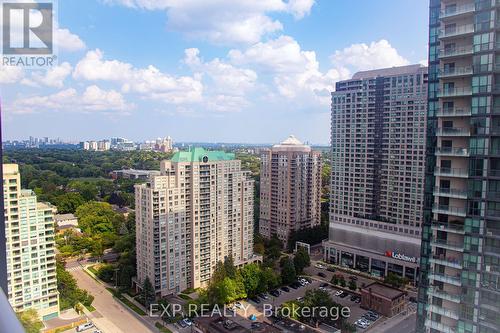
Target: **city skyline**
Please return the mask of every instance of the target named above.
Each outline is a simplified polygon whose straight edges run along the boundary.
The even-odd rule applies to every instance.
[[[205,4],[202,9],[212,14],[197,26],[194,19],[199,9],[192,5],[150,5],[145,1],[132,1],[91,1],[74,5],[74,1],[59,3],[59,27],[56,33],[59,44],[59,66],[47,73],[3,68],[0,77],[5,140],[17,139],[31,135],[57,137],[73,141],[108,136],[123,136],[135,141],[160,136],[167,132],[179,141],[203,141],[232,142],[237,135],[240,142],[273,143],[292,133],[306,141],[316,144],[328,144],[329,95],[338,79],[349,79],[356,71],[423,62],[427,59],[426,27],[418,23],[427,20],[427,4],[422,1],[369,3],[359,6],[352,2],[304,1],[230,4],[223,2]],[[422,27],[411,32],[414,36],[410,42],[393,29],[395,25]],[[221,20],[228,16],[234,16],[248,23],[233,33],[220,33],[239,24],[232,19]],[[343,12],[355,12],[361,22],[369,22],[352,27]],[[150,124],[147,133],[132,125],[141,122]],[[376,11],[381,19],[373,23],[369,18]],[[221,122],[232,124],[220,131]],[[262,116],[270,119],[265,123],[258,121]],[[127,24],[132,18],[138,26]],[[107,23],[112,15],[113,25]],[[93,15],[81,15],[82,11]]]

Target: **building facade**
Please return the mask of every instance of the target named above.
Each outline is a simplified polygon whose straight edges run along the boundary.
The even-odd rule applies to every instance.
[[[137,262],[137,284],[140,286],[148,276],[158,295],[166,295],[179,292],[189,287],[195,288],[207,285],[217,263],[231,256],[237,266],[259,259],[253,253],[253,190],[254,182],[249,172],[241,170],[241,161],[235,159],[234,154],[217,151],[206,151],[200,147],[189,151],[175,153],[172,159],[161,163],[161,175],[152,177],[148,183],[135,186],[136,198],[136,240]]]
[[[338,82],[332,96],[331,142],[332,146],[332,161],[329,240],[323,242],[325,249],[325,260],[382,277],[390,272],[416,281],[420,250],[420,237],[422,216],[427,92],[427,68],[417,65],[411,65],[356,73],[351,80]]]
[[[498,71],[500,64],[499,1],[447,0],[430,0],[429,68],[428,139],[424,217],[422,233],[421,278],[418,300],[417,332],[500,332],[500,214],[500,75]]]
[[[292,135],[284,141],[261,153],[260,198],[260,208],[259,231],[262,236],[269,238],[274,234],[286,244],[292,231],[319,225],[321,221],[321,173],[322,165],[320,152],[314,151],[308,146],[303,144]]]
[[[59,304],[57,287],[54,230],[53,214],[56,208],[48,204],[38,202],[34,193],[30,190],[22,190],[18,164],[3,164],[3,184],[6,232],[8,295],[9,301],[16,312],[23,311],[31,308],[36,309],[41,319],[46,320],[59,316]]]
[[[364,309],[369,309],[389,318],[399,314],[407,309],[406,293],[398,289],[392,288],[377,282],[374,282],[362,288],[361,289],[361,302],[360,307]]]

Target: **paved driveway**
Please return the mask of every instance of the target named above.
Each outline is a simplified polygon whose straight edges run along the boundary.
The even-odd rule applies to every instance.
[[[105,333],[154,332],[150,327],[146,325],[132,314],[126,308],[113,298],[113,297],[105,288],[105,287],[93,279],[82,270],[77,262],[70,262],[67,268],[76,280],[79,287],[86,290],[95,297],[93,304],[97,311],[93,312],[91,320],[95,323],[97,327]]]

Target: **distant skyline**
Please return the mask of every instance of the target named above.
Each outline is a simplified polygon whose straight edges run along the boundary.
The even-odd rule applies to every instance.
[[[96,0],[85,1],[65,0],[58,2],[58,25],[55,39],[59,47],[59,66],[47,72],[38,72],[0,66],[0,91],[4,140],[25,139],[30,136],[59,138],[63,140],[78,141],[118,136],[140,141],[171,135],[176,142],[213,142],[276,143],[294,133],[301,141],[324,145],[329,143],[330,127],[330,93],[338,80],[350,78],[356,71],[427,62],[428,1],[415,0],[341,1],[326,0],[206,1]]]

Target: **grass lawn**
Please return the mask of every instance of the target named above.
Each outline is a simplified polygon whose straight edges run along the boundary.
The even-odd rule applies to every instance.
[[[126,298],[119,292],[118,292],[111,288],[106,288],[109,292],[113,294],[113,296],[117,298],[121,301],[138,314],[142,316],[145,316],[146,314],[145,312],[133,303]]]
[[[193,299],[189,296],[181,293],[182,294],[178,294],[179,297],[185,300],[191,300]]]
[[[164,326],[159,322],[156,322],[155,325],[160,331],[160,332],[165,333],[172,333],[171,330],[170,330]]]
[[[93,274],[97,276],[97,270],[95,269],[95,265],[92,266],[87,267],[87,269],[93,273]]]

